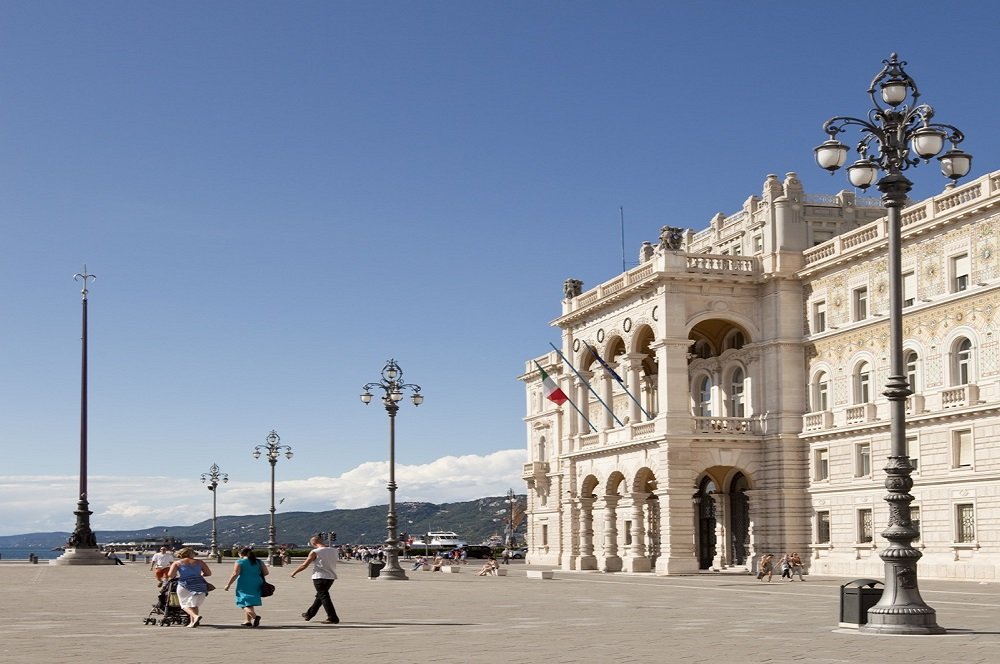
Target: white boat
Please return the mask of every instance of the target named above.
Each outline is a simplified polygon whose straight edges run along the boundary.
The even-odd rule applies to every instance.
[[[432,531],[423,536],[411,536],[406,545],[411,548],[423,547],[434,548],[454,548],[466,546],[467,542],[459,537],[454,531]]]

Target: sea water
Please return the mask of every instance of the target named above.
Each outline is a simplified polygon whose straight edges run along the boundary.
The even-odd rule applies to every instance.
[[[20,548],[0,547],[0,561],[26,561],[28,557],[32,553],[42,560],[54,559],[61,555],[63,551],[50,551],[48,547],[28,548]]]

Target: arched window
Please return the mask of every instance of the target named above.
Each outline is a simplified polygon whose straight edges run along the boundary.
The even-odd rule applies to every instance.
[[[731,332],[726,339],[725,346],[726,349],[740,350],[745,344],[745,338],[742,332],[736,329],[735,331]]]
[[[697,358],[706,359],[712,357],[714,354],[711,344],[705,339],[697,340],[694,345],[693,353]]]
[[[728,416],[740,418],[745,417],[744,392],[744,373],[742,368],[736,368],[731,375],[728,393],[729,400],[728,409]]]
[[[952,385],[956,386],[961,385],[966,385],[972,382],[972,342],[967,338],[963,338],[960,342],[955,345],[954,364],[952,376]]]
[[[915,351],[910,350],[905,352],[904,357],[905,373],[910,390],[914,393],[918,393],[918,375],[917,373],[918,355]]]
[[[857,366],[854,376],[855,389],[854,400],[855,404],[863,404],[871,402],[871,370],[869,362],[860,362]]]
[[[709,376],[704,376],[698,380],[697,399],[697,415],[703,417],[712,417],[712,382]]]
[[[813,412],[825,411],[829,410],[829,391],[828,378],[826,372],[819,372],[816,376],[813,386],[812,402]]]

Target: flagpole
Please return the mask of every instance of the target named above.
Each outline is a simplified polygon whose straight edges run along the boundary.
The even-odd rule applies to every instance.
[[[606,409],[610,413],[612,417],[619,426],[624,426],[624,423],[617,417],[613,411],[594,389],[590,384],[575,368],[557,347],[550,342],[550,346],[556,351],[563,360],[574,372],[587,387],[590,391]]]
[[[647,419],[653,419],[651,415],[644,409],[641,403],[629,390],[622,379],[612,371],[612,377],[616,378],[618,382],[626,393],[636,404]],[[591,351],[606,370],[611,371],[604,360],[599,355],[596,350],[591,347],[589,343],[584,342],[587,347]]]
[[[590,428],[597,432],[597,428],[593,425],[587,417],[576,405],[567,395],[566,399],[581,417],[586,421]],[[544,371],[537,361],[533,361],[541,372],[545,375]]]

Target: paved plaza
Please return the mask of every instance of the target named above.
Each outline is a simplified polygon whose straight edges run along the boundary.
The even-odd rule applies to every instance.
[[[407,582],[369,581],[365,564],[341,563],[333,594],[342,623],[335,626],[303,621],[299,614],[311,603],[312,584],[305,574],[291,580],[289,566],[272,570],[277,593],[265,600],[259,629],[240,628],[241,612],[234,606],[232,592],[221,591],[232,564],[213,565],[216,589],[203,606],[204,623],[197,629],[143,625],[158,591],[146,565],[78,567],[3,561],[0,565],[0,663],[131,663],[160,661],[291,662],[319,658],[353,662],[458,663],[510,661],[556,663],[657,662],[894,662],[993,663],[1000,661],[1000,583],[922,581],[923,598],[938,611],[938,623],[949,630],[948,635],[911,637],[863,635],[837,628],[839,587],[844,579],[808,577],[807,582],[760,582],[746,575],[705,575],[685,577],[557,572],[551,580],[527,579],[525,564],[512,564],[507,577],[478,577],[474,560],[457,574],[412,572]]]

